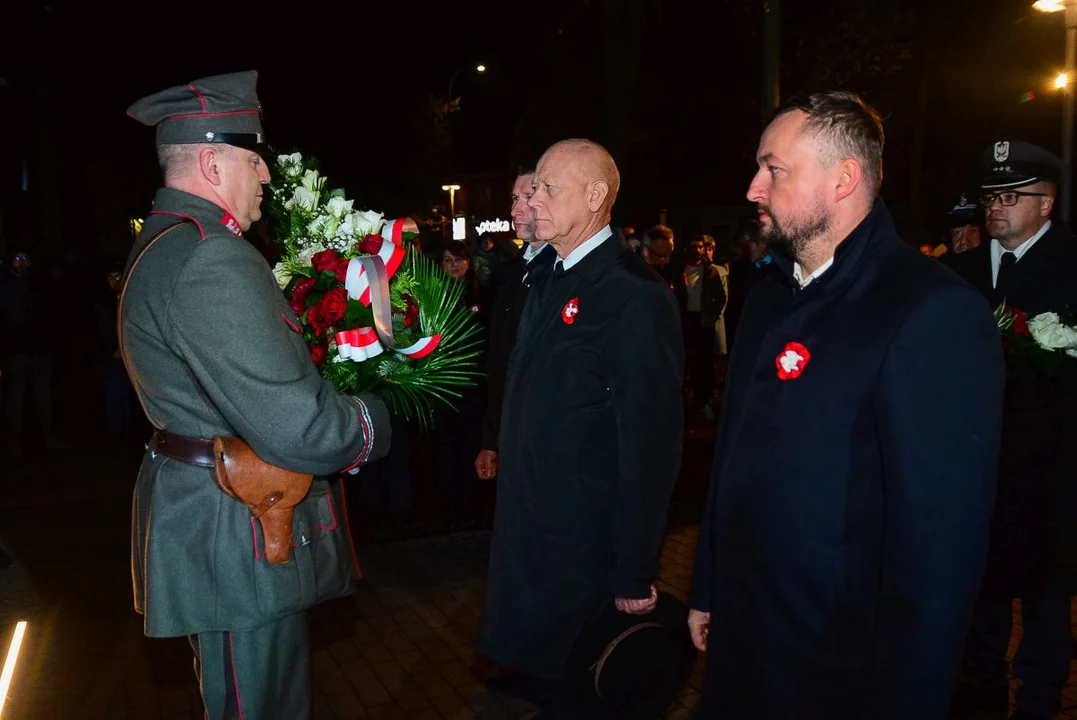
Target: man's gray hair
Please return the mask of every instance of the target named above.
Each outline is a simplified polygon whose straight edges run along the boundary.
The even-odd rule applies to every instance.
[[[208,144],[159,144],[157,148],[158,162],[163,174],[165,185],[170,185],[192,173],[198,166],[198,160],[199,152]],[[212,145],[213,149],[223,154],[231,147],[225,144],[219,143]]]
[[[832,91],[821,93],[794,96],[779,109],[777,116],[794,111],[801,111],[808,115],[804,130],[823,142],[828,156],[823,161],[830,165],[849,159],[856,159],[860,165],[867,193],[871,200],[878,196],[883,178],[883,154],[885,137],[881,119],[877,111],[855,93],[843,91]]]

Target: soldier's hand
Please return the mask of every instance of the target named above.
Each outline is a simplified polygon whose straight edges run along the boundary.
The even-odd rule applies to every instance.
[[[706,652],[709,633],[709,627],[711,614],[690,608],[688,616],[688,625],[692,641],[696,648],[702,652]]]
[[[656,588],[652,585],[650,589],[650,596],[642,599],[628,598],[617,598],[614,603],[619,611],[629,614],[638,615],[647,614],[654,610],[657,604],[657,593]]]
[[[484,479],[492,479],[497,475],[498,467],[498,453],[492,450],[482,449],[475,460],[475,467],[479,478]]]

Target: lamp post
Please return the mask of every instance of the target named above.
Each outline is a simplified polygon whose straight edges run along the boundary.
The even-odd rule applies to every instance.
[[[462,71],[467,68],[460,68],[455,71],[450,80],[448,90],[447,103],[449,104],[451,113],[451,106],[454,98],[453,93],[453,88],[458,77]],[[477,73],[484,73],[486,70],[486,65],[480,64],[474,68]]]
[[[1063,170],[1060,191],[1061,222],[1069,223],[1072,186],[1073,129],[1074,121],[1074,80],[1077,73],[1077,0],[1038,0],[1032,5],[1035,9],[1044,12],[1064,12],[1066,30],[1064,80],[1061,75],[1056,82],[1056,87],[1061,80],[1064,97],[1062,155]]]
[[[448,191],[450,195],[450,216],[455,218],[455,192],[460,189],[460,185],[454,184],[449,185],[442,185],[442,191]]]

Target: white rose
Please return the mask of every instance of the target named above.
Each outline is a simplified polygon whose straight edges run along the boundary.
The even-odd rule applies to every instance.
[[[303,175],[300,181],[303,187],[313,192],[319,192],[324,186],[327,179],[320,176],[317,170],[307,170]]]
[[[1059,349],[1077,347],[1077,331],[1060,323],[1057,313],[1049,312],[1040,314],[1028,321],[1029,331],[1038,344],[1045,348],[1052,349]]]
[[[338,221],[342,220],[352,210],[352,206],[354,201],[346,200],[342,197],[331,197],[326,206],[326,210]]]
[[[302,157],[301,153],[294,153],[289,155],[280,155],[277,159],[278,166],[282,174],[289,180],[293,181],[298,180],[302,173]]]
[[[327,240],[331,239],[335,236],[339,221],[331,215],[323,214],[315,218],[308,226],[308,232],[314,237]]]
[[[281,289],[284,290],[292,278],[292,274],[287,270],[282,262],[278,262],[273,269],[273,273]]]
[[[362,237],[371,234],[375,234],[379,233],[384,222],[384,217],[381,213],[374,211],[361,211],[353,214],[353,226],[355,229],[355,235]]]
[[[313,256],[319,252],[323,251],[327,248],[322,243],[316,242],[312,242],[302,247],[296,258],[296,263],[303,265],[310,265],[312,261]]]
[[[297,207],[309,212],[313,211],[317,203],[318,195],[314,192],[305,187],[297,187],[294,192],[292,198],[285,202],[284,206],[287,211]]]

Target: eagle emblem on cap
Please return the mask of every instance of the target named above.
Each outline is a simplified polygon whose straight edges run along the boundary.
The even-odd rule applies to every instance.
[[[214,139],[215,135],[212,131],[209,131],[205,133],[205,137],[207,141],[211,141]]]
[[[1009,158],[1010,143],[1007,141],[1000,141],[995,143],[994,148],[994,158],[996,162],[1004,162]]]
[[[963,193],[960,197],[958,204],[958,208],[962,208],[967,207],[969,203],[967,198]]]

